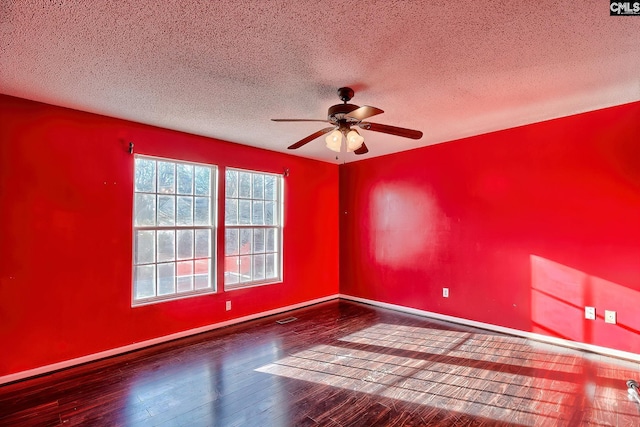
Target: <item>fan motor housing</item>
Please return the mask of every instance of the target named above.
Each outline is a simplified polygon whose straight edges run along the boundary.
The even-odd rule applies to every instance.
[[[331,106],[328,111],[327,119],[332,122],[336,123],[344,119],[344,115],[345,115],[359,108],[359,106],[352,104],[344,103],[346,104],[339,104]],[[357,122],[357,120],[353,118],[352,122]]]

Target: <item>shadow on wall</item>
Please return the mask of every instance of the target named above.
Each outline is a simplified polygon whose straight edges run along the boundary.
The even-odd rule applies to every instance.
[[[640,292],[550,260],[531,254],[531,297],[532,331],[565,339],[618,349],[635,353],[640,352],[640,342],[638,335],[640,328]],[[605,310],[617,311],[617,324],[609,324],[604,321]],[[596,320],[585,319],[585,306],[596,307]]]

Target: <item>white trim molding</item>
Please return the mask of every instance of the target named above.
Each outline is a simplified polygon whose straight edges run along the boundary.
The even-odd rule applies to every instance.
[[[0,385],[13,382],[67,368],[77,365],[95,361],[140,349],[173,340],[248,321],[281,313],[301,308],[332,300],[337,299],[339,295],[336,294],[308,301],[229,320],[168,335],[159,337],[104,351],[28,370],[2,376],[0,376]]]
[[[2,376],[0,376],[0,385],[25,379],[68,368],[77,365],[95,361],[177,339],[256,319],[278,314],[337,299],[341,299],[405,313],[478,328],[525,338],[537,341],[624,359],[640,363],[640,354],[632,353],[584,343],[567,340],[471,320],[441,314],[403,306],[342,294],[335,294],[315,299],[222,322],[221,322],[123,346],[108,350],[36,368]]]
[[[339,294],[340,299],[352,301],[392,310],[414,315],[416,315],[478,328],[525,338],[537,341],[590,352],[637,362],[640,362],[640,354],[632,353],[600,346],[568,340],[520,330],[451,316],[408,307],[362,298],[343,294]]]

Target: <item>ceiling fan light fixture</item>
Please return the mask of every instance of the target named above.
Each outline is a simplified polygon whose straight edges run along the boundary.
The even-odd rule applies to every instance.
[[[354,91],[349,87],[338,88],[338,94],[343,103],[329,107],[326,119],[270,119],[279,122],[323,122],[331,125],[315,132],[287,147],[287,149],[297,149],[324,135],[327,148],[339,154],[342,150],[342,141],[345,140],[345,151],[361,155],[368,153],[369,149],[364,142],[364,138],[351,126],[356,126],[369,131],[378,132],[413,139],[419,139],[424,135],[421,131],[376,123],[372,123],[364,120],[384,112],[379,108],[368,106],[359,106],[348,103],[354,95]]]
[[[353,129],[348,132],[347,137],[347,152],[354,152],[362,146],[364,142],[364,138],[359,134],[357,130]]]
[[[336,129],[325,137],[326,146],[331,150],[336,152],[340,152],[342,143],[342,134],[340,130]]]

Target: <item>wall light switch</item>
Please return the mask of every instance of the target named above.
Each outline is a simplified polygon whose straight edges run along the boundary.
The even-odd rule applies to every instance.
[[[449,288],[443,288],[443,296],[444,298],[448,298],[449,296]]]
[[[605,310],[605,322],[611,324],[616,324],[617,322],[617,320],[616,311]]]
[[[596,316],[595,307],[585,307],[585,318],[591,320],[595,320],[596,318]]]

